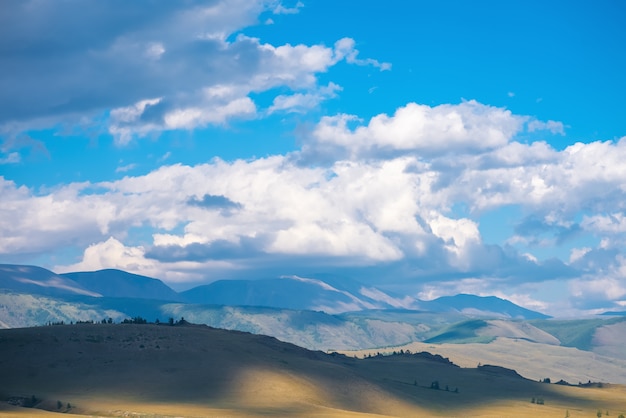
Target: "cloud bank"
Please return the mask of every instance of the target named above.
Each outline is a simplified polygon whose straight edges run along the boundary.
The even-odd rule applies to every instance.
[[[56,267],[58,271],[85,270],[114,267],[159,277],[172,282],[190,282],[262,274],[281,265],[285,273],[337,267],[383,283],[458,286],[466,289],[471,278],[476,292],[489,283],[503,289],[527,289],[532,283],[562,280],[572,291],[572,303],[584,308],[611,303],[622,306],[626,292],[623,280],[625,232],[624,212],[626,173],[621,163],[626,157],[626,138],[613,142],[577,143],[559,152],[542,142],[523,144],[510,139],[509,124],[498,134],[491,125],[483,123],[485,115],[469,113],[485,131],[473,133],[499,139],[489,147],[468,147],[448,138],[449,148],[460,147],[452,167],[436,153],[424,158],[419,145],[411,149],[400,142],[404,154],[387,158],[343,158],[322,166],[300,165],[301,152],[245,161],[226,162],[219,159],[193,166],[173,164],[139,176],[130,176],[111,182],[68,184],[42,195],[3,178],[1,184],[3,198],[0,253],[17,255],[52,252],[67,245],[87,248],[77,264]],[[513,237],[532,250],[539,230],[555,243],[574,231],[601,241],[601,251],[572,249],[572,260],[537,260],[512,247],[484,243],[478,219],[483,212],[512,205],[531,215],[515,227]],[[395,138],[404,107],[393,116],[378,115],[352,132],[366,132],[380,120],[387,122],[376,128],[377,138]],[[445,142],[450,126],[448,117],[438,125],[429,121],[428,130]],[[153,230],[150,239],[132,246],[134,228]],[[307,151],[318,145],[320,129],[327,127],[324,119],[313,129]],[[466,112],[466,103],[446,107],[452,114]],[[461,204],[469,208],[465,216],[456,215],[454,208]],[[380,266],[387,268],[386,276],[372,277],[380,272]],[[501,109],[491,109],[500,115],[509,113]],[[593,304],[587,297],[594,294]]]
[[[257,118],[260,110],[250,95],[280,89],[289,93],[277,94],[270,111],[294,111],[314,107],[320,102],[332,97],[341,87],[333,83],[326,86],[318,85],[317,75],[326,72],[340,61],[387,70],[391,65],[372,59],[361,59],[351,38],[338,39],[334,45],[272,45],[237,32],[247,26],[257,24],[261,13],[288,14],[297,13],[303,4],[287,7],[276,1],[223,0],[156,3],[149,0],[140,0],[121,6],[115,2],[80,1],[72,0],[54,4],[34,0],[26,1],[9,0],[3,4],[3,12],[0,18],[0,52],[6,65],[0,66],[0,132],[11,138],[22,131],[60,124],[97,126],[113,135],[119,145],[127,145],[135,138],[166,130],[187,129],[223,124],[233,119]]]
[[[146,172],[134,162],[120,159],[116,171],[127,175],[119,180],[74,182],[45,189],[30,188],[0,175],[0,260],[10,263],[48,258],[55,272],[119,268],[185,286],[225,278],[334,272],[426,299],[457,292],[494,294],[552,314],[625,308],[626,300],[626,139],[579,142],[558,150],[542,139],[550,135],[566,135],[566,125],[471,100],[433,105],[409,102],[365,120],[354,114],[328,113],[301,127],[299,147],[291,152],[230,162],[217,157],[199,164],[170,163],[173,159],[169,150],[158,161],[167,164]],[[118,148],[138,146],[145,136],[157,140],[164,131],[191,131],[211,125],[227,129],[238,121],[286,115],[304,115],[343,94],[343,87],[333,79],[334,68],[341,65],[356,71],[389,71],[392,65],[360,54],[352,37],[337,39],[331,44],[272,44],[242,33],[245,28],[301,12],[307,7],[300,2],[219,0],[156,3],[146,0],[125,3],[70,0],[58,3],[5,0],[0,18],[0,53],[8,65],[0,65],[0,167],[21,163],[21,149],[46,147],[29,136],[32,130],[94,130],[112,136]],[[69,250],[79,253],[70,263],[62,254]]]

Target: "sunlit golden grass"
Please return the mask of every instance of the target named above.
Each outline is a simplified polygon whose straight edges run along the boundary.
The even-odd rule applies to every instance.
[[[85,416],[239,417],[276,416],[282,417],[443,416],[529,416],[564,417],[567,410],[571,417],[594,416],[598,409],[607,410],[614,416],[626,412],[626,391],[624,387],[582,388],[543,384],[521,378],[501,369],[466,369],[420,356],[390,356],[362,360],[310,351],[266,337],[194,326],[115,325],[77,325],[0,331],[0,399],[36,396],[39,407],[51,412],[0,403],[0,416],[57,416],[61,413],[81,414]],[[434,380],[439,382],[440,391],[429,388]],[[543,406],[531,402],[532,398],[545,400]]]

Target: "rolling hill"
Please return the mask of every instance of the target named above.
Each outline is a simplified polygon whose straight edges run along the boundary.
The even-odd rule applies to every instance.
[[[219,416],[251,417],[258,416],[308,417],[423,416],[532,416],[561,417],[569,410],[571,416],[593,416],[598,409],[611,411],[611,416],[626,411],[626,391],[624,387],[608,385],[588,388],[546,384],[524,379],[512,370],[494,366],[460,368],[441,357],[428,354],[407,354],[357,359],[307,350],[269,337],[197,326],[80,324],[19,329],[0,330],[0,368],[3,372],[0,384],[0,416],[52,416],[56,413],[68,413],[92,416]]]

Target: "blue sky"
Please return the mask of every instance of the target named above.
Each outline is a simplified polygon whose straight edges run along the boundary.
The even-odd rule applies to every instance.
[[[58,272],[115,268],[159,278],[179,290],[221,278],[335,274],[422,299],[463,292],[505,297],[527,307],[556,315],[574,315],[626,308],[626,121],[625,3],[616,0],[595,2],[483,1],[404,2],[256,1],[123,2],[69,1],[3,1],[0,28],[0,262],[41,265]]]

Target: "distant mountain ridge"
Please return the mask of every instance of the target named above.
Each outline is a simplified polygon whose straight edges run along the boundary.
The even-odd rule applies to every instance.
[[[193,303],[244,306],[258,306],[291,309],[301,309],[319,311],[333,314],[361,310],[394,308],[403,303],[377,289],[367,289],[356,292],[332,285],[324,281],[317,279],[304,278],[296,276],[287,276],[282,278],[270,279],[244,280],[219,280],[210,284],[199,286],[180,294],[186,302]]]
[[[79,295],[97,297],[102,296],[97,292],[86,288],[75,281],[52,272],[46,269],[37,266],[17,265],[0,264],[0,289],[4,289],[11,290],[16,292],[38,294],[48,296]]]
[[[446,296],[430,301],[424,301],[407,296],[400,298],[374,287],[368,287],[352,279],[323,276],[316,278],[307,278],[296,276],[286,276],[279,278],[248,280],[220,280],[177,293],[160,280],[119,270],[109,269],[91,272],[77,272],[58,274],[40,267],[0,264],[0,288],[15,292],[57,297],[72,296],[102,297],[155,300],[208,305],[266,307],[284,309],[321,311],[332,314],[356,311],[398,309],[438,312],[459,312],[466,316],[480,318],[531,319],[547,318],[548,316],[519,306],[509,301],[492,296],[486,297],[471,295]]]
[[[490,312],[495,316],[513,319],[546,319],[550,316],[521,307],[507,300],[492,296],[483,297],[469,294],[460,294],[453,296],[444,296],[429,302],[432,305],[440,307],[430,309],[435,310],[440,309],[445,310],[446,308],[458,311],[471,316],[476,313],[479,316],[489,316]]]
[[[181,301],[182,299],[180,295],[161,281],[161,280],[113,269],[107,269],[91,272],[77,272],[60,274],[60,276],[67,278],[79,284],[85,288],[102,296],[148,299],[171,301]]]

